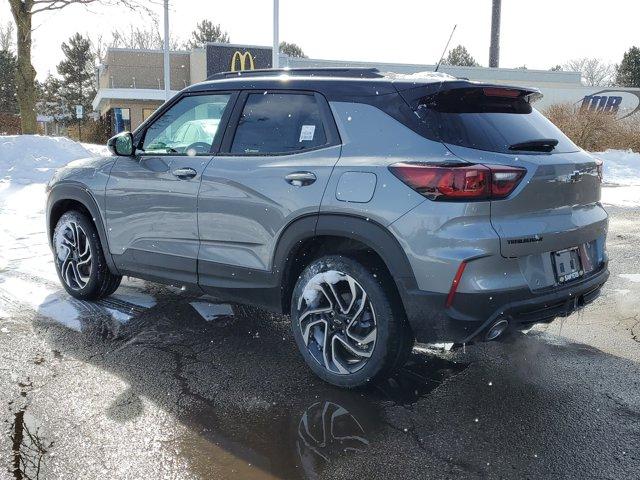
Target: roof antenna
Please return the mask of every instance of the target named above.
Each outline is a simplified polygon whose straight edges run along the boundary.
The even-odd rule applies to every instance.
[[[457,25],[458,24],[455,24],[452,30],[449,38],[443,51],[439,61],[438,62],[435,69],[435,72],[438,72],[440,66],[443,60],[454,33],[456,29]]]

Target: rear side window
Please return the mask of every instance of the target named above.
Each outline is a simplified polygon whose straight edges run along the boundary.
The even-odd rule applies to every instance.
[[[531,148],[522,146],[533,141],[548,140],[558,140],[551,153],[563,153],[577,151],[578,147],[574,144],[554,125],[539,112],[533,108],[526,97],[521,95],[518,90],[471,88],[462,88],[443,92],[420,100],[416,110],[422,120],[426,122],[436,138],[445,143],[481,150],[504,153],[535,153]]]
[[[261,93],[259,94],[249,94],[242,112],[235,134],[231,148],[231,153],[240,154],[272,154],[296,152],[323,146],[328,142],[322,120],[321,111],[314,95],[310,94],[282,93]]]

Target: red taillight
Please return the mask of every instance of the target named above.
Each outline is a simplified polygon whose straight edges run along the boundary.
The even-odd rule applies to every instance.
[[[399,163],[389,166],[390,171],[403,182],[421,194],[433,200],[460,200],[499,199],[508,196],[516,187],[526,172],[524,168],[511,167],[498,165],[465,164],[455,165],[433,165],[417,163]]]
[[[492,198],[498,199],[507,197],[515,188],[523,177],[526,172],[524,168],[501,166],[489,166],[492,173]]]

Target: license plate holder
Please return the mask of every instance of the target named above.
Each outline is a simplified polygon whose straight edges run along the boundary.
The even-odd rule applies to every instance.
[[[580,254],[579,247],[574,247],[562,250],[551,253],[557,283],[564,284],[576,280],[584,275],[584,271]]]

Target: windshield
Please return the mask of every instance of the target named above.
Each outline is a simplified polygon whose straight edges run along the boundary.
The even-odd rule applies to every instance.
[[[482,150],[504,153],[539,153],[549,151],[556,153],[574,152],[580,149],[556,127],[531,105],[526,97],[519,94],[518,90],[496,89],[466,88],[443,92],[420,99],[417,105],[416,112],[423,121],[427,123],[438,139],[445,143]],[[538,146],[542,139],[547,144],[556,144],[551,148],[541,150]]]

